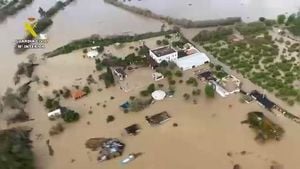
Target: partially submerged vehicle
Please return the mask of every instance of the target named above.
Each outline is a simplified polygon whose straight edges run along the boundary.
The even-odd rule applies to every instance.
[[[136,160],[136,155],[134,154],[129,154],[126,158],[121,161],[122,164],[126,164],[134,160],[135,158]]]

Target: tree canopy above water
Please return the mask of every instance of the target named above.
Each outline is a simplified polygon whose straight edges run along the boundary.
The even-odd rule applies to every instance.
[[[34,157],[32,152],[30,148],[31,148],[29,137],[29,133],[28,131],[24,131],[20,129],[12,129],[8,130],[0,131],[0,169],[35,169],[34,164]]]

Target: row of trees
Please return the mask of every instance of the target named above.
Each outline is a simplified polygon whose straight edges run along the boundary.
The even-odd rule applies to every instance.
[[[212,31],[204,30],[199,32],[192,40],[196,42],[202,43],[207,42],[212,42],[210,43],[216,42],[220,40],[225,40],[229,37],[228,36],[233,34],[233,30],[232,28],[218,27],[216,30]]]
[[[0,4],[0,22],[2,22],[9,16],[14,15],[24,8],[28,5],[29,5],[34,1],[32,0],[13,0],[6,4],[2,1],[3,4],[5,4],[7,5],[3,7],[2,9]]]
[[[267,31],[267,27],[265,23],[263,22],[253,22],[249,23],[242,23],[236,24],[235,28],[242,34],[245,35],[253,35],[266,32]]]
[[[141,34],[131,36],[129,35],[125,35],[113,36],[101,39],[100,36],[93,36],[86,38],[77,40],[70,42],[70,43],[58,48],[53,51],[43,54],[48,57],[53,57],[58,55],[63,54],[71,53],[72,51],[84,48],[95,46],[103,46],[103,47],[111,45],[117,43],[124,43],[137,41],[154,37],[166,35],[170,34],[175,33],[178,31],[176,30],[166,30],[168,31],[152,32]]]
[[[29,118],[26,112],[25,111],[25,105],[27,104],[28,100],[28,93],[31,87],[30,86],[31,81],[30,81],[26,83],[25,83],[15,90],[11,88],[8,88],[3,96],[0,101],[0,113],[2,112],[6,112],[5,117],[8,122],[12,122],[25,121],[29,119]]]
[[[115,81],[113,73],[110,67],[107,67],[106,72],[100,75],[100,78],[103,79],[106,87],[107,88],[114,86],[115,86]]]
[[[280,24],[285,24],[288,28],[288,30],[292,33],[297,36],[300,36],[300,12],[296,14],[292,14],[288,16],[281,14],[283,15],[278,15],[277,19],[277,23]]]

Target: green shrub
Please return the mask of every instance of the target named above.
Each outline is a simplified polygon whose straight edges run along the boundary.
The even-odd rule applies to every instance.
[[[57,124],[51,127],[49,131],[49,134],[50,136],[57,135],[63,132],[64,131],[64,127],[61,123],[57,123]]]
[[[106,88],[108,88],[115,85],[115,82],[113,74],[110,68],[111,67],[107,67],[107,72],[103,74],[104,78],[104,80]]]
[[[38,97],[38,99],[41,103],[43,101],[43,97],[39,94]]]
[[[148,93],[151,93],[155,91],[155,84],[151,83],[153,84],[150,84],[147,88]]]
[[[282,14],[280,15],[278,15],[277,18],[277,23],[280,24],[284,24],[286,19],[286,16]]]
[[[156,43],[156,44],[160,46],[162,43],[162,41],[161,40],[157,40]]]
[[[172,79],[169,79],[168,81],[169,85],[175,85],[176,83],[176,81]]]
[[[69,89],[65,88],[64,89],[63,97],[65,98],[69,98],[71,95],[71,91]]]
[[[163,39],[162,42],[163,45],[169,45],[169,41],[167,39]]]
[[[52,111],[58,108],[59,106],[59,101],[55,99],[53,99],[47,98],[47,99],[44,106],[46,107],[44,108],[46,108],[50,111]]]
[[[185,100],[189,100],[190,98],[190,94],[186,93],[183,95],[183,97]]]
[[[164,84],[158,84],[159,89],[160,88],[163,88],[164,86]]]
[[[140,95],[145,97],[150,95],[150,93],[146,90],[142,90],[140,93]]]
[[[80,117],[79,113],[76,112],[72,110],[68,109],[64,107],[61,108],[62,113],[62,117],[65,122],[69,123],[78,121]]]
[[[46,80],[43,81],[44,86],[49,86],[49,82]]]
[[[236,28],[241,34],[246,35],[251,35],[256,34],[263,33],[267,31],[267,28],[264,22],[253,22],[249,23],[241,23],[236,25]]]
[[[179,40],[180,41],[173,41],[172,44],[173,47],[177,47],[181,49],[184,47],[185,43],[183,41]]]
[[[89,87],[90,86],[84,86],[83,88],[83,92],[86,92],[84,93],[89,94],[91,91]]]
[[[220,27],[216,29],[218,30],[212,31],[204,30],[198,33],[192,40],[196,42],[209,42],[213,43],[218,41],[221,40],[226,40],[227,37],[233,33],[233,30],[230,28],[228,28]]]
[[[190,77],[186,82],[186,84],[196,86],[194,87],[198,86],[198,83],[196,78]]]
[[[215,92],[213,86],[208,84],[205,86],[205,93],[208,98],[213,98],[215,96]]]
[[[175,72],[175,76],[180,77],[184,76],[183,75],[182,71],[178,70]]]
[[[115,118],[113,115],[109,115],[108,117],[107,115],[106,122],[108,123],[112,122],[116,119]]]
[[[201,90],[199,89],[195,89],[192,91],[192,95],[195,96],[199,96],[201,94]]]

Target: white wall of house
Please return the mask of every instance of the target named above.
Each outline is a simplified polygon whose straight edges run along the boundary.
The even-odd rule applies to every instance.
[[[214,81],[210,81],[211,84],[212,82],[213,86],[214,84],[215,90],[221,97],[226,97],[232,94],[240,92],[240,89],[237,89],[230,92],[225,89],[216,82]]]
[[[154,54],[150,49],[149,52],[149,53],[152,58],[158,63],[161,63],[163,61],[171,62],[175,62],[176,61],[178,57],[178,53],[176,52],[172,53],[162,56],[159,57]]]

